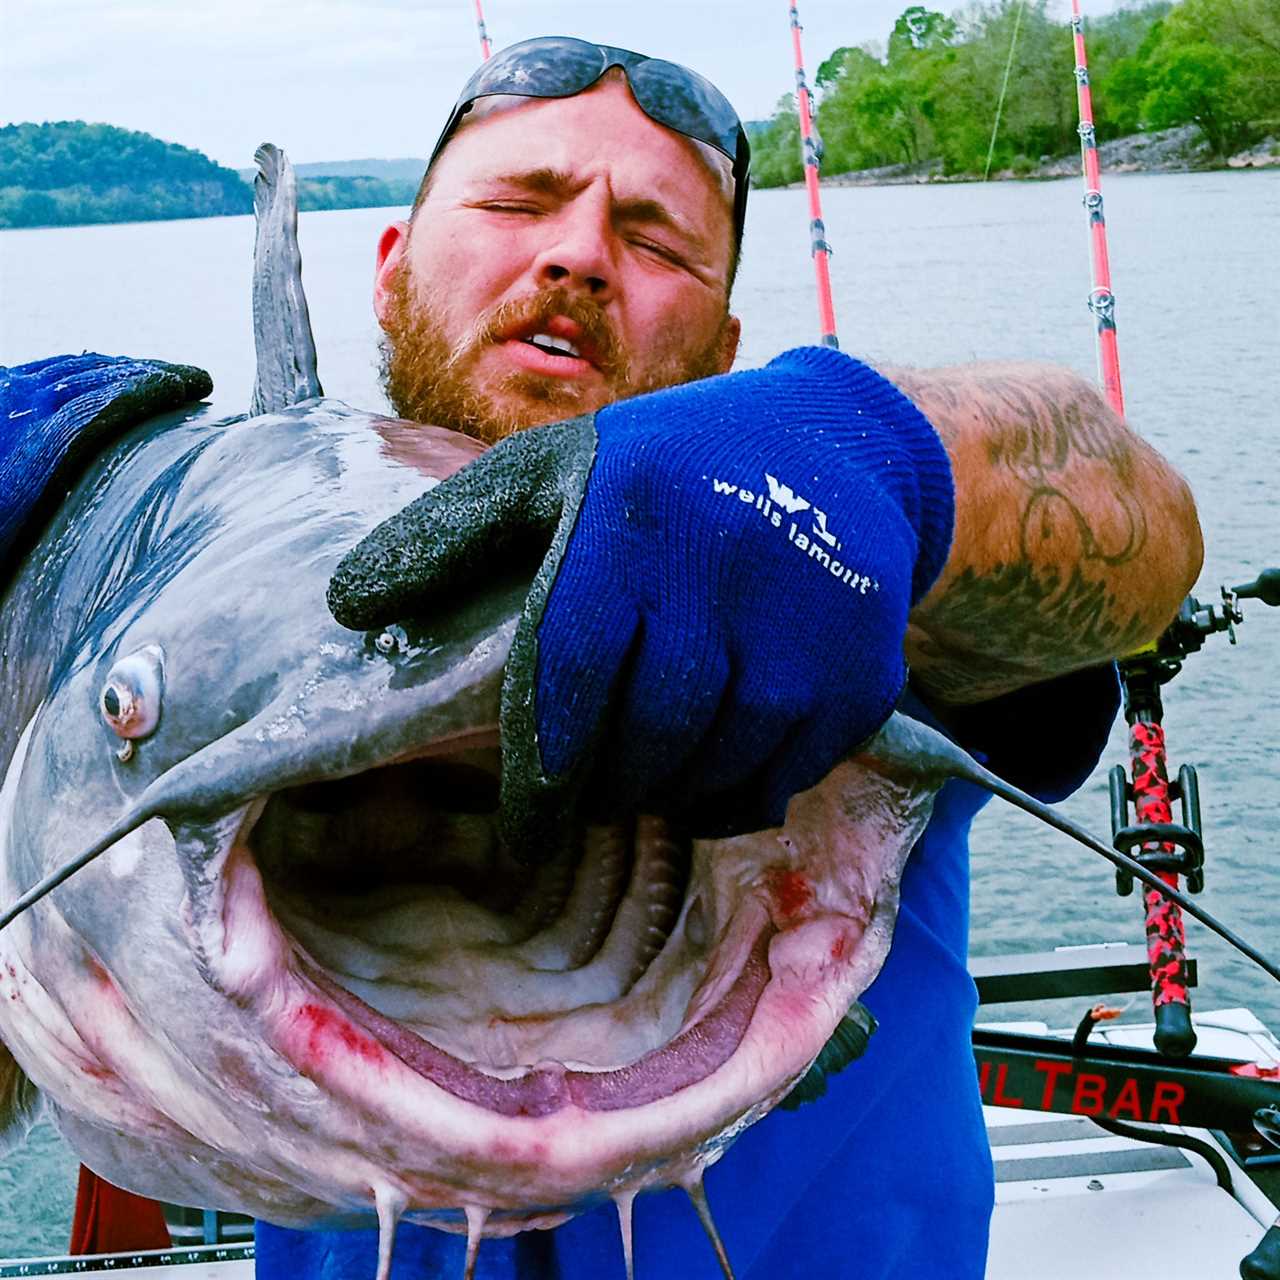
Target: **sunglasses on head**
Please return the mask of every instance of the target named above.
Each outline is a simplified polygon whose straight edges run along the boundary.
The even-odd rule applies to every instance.
[[[712,83],[685,66],[618,48],[569,37],[540,37],[520,42],[494,55],[475,72],[462,91],[427,164],[427,174],[466,114],[479,98],[498,95],[550,98],[572,97],[588,89],[613,67],[622,68],[638,106],[655,122],[716,149],[733,162],[735,242],[740,244],[745,218],[750,152],[745,132],[734,108]]]

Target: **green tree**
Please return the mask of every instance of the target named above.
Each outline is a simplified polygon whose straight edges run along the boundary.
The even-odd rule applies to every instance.
[[[859,51],[846,46],[839,47],[826,59],[819,65],[815,79],[815,85],[818,91],[828,88],[836,82],[844,72],[846,61],[852,54]]]
[[[993,168],[1027,172],[1042,156],[1065,155],[1077,148],[1077,117],[1070,28],[1047,11],[1046,0],[991,0],[947,15],[918,4],[906,8],[896,21],[882,53],[873,45],[839,47],[819,66],[817,123],[826,147],[824,170],[829,173],[896,163],[940,162],[948,174],[983,172],[1007,62],[1011,68],[993,158]],[[1196,123],[1220,155],[1280,128],[1280,0],[1158,0],[1091,20],[1087,27],[1095,121],[1100,139],[1181,123]],[[802,174],[798,122],[789,94],[757,144],[756,178],[762,185],[797,180]]]
[[[1142,107],[1145,120],[1153,126],[1192,122],[1199,126],[1214,151],[1222,156],[1280,127],[1280,7],[1275,0],[1185,0],[1172,8],[1163,23],[1159,43],[1150,56],[1151,80]]]
[[[803,163],[799,118],[793,95],[787,93],[779,101],[773,117],[768,126],[753,143],[752,175],[756,184],[765,187],[784,185],[803,178]]]
[[[1088,51],[1095,124],[1100,138],[1106,139],[1132,134],[1142,127],[1141,105],[1151,86],[1151,57],[1160,40],[1163,20],[1172,6],[1167,0],[1134,9],[1122,9],[1087,24]]]
[[[892,65],[917,53],[949,46],[956,37],[957,25],[954,19],[920,5],[913,5],[904,11],[896,21],[888,43],[888,62]]]
[[[1216,155],[1225,156],[1240,148],[1249,140],[1253,130],[1248,115],[1248,107],[1239,72],[1239,59],[1235,52],[1204,41],[1184,43],[1165,41],[1153,62],[1149,91],[1143,101],[1142,112],[1145,121],[1153,127],[1160,128],[1191,122],[1199,127]]]
[[[251,192],[237,175],[198,152],[144,134],[77,120],[43,124],[23,123],[0,128],[0,186],[7,194],[0,206],[0,226],[52,225],[248,213],[252,206]]]

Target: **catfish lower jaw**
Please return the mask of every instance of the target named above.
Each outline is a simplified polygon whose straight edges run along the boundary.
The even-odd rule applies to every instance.
[[[268,1043],[302,1075],[339,1103],[362,1131],[378,1137],[378,1150],[388,1150],[387,1135],[395,1135],[387,1174],[402,1186],[411,1210],[451,1210],[464,1203],[492,1211],[488,1232],[524,1229],[533,1217],[574,1213],[599,1199],[695,1181],[741,1131],[785,1096],[831,1034],[831,1002],[788,967],[774,974],[769,953],[813,929],[848,943],[854,930],[826,918],[777,935],[757,903],[752,906],[758,931],[745,963],[719,1001],[670,1043],[628,1067],[594,1073],[546,1063],[519,1075],[501,1079],[460,1061],[368,1008],[325,976],[301,968],[285,1002],[276,1006],[265,1029]],[[447,1218],[434,1225],[460,1229]]]
[[[550,1116],[571,1106],[581,1111],[610,1111],[646,1105],[698,1082],[723,1065],[738,1048],[769,979],[768,946],[772,931],[763,929],[737,977],[714,1008],[664,1046],[627,1066],[605,1071],[575,1070],[556,1063],[537,1067],[522,1075],[504,1078],[482,1072],[388,1019],[310,966],[307,975],[330,1000],[330,1007],[308,1004],[299,1014],[306,1026],[307,1060],[296,1064],[306,1075],[329,1053],[348,1051],[370,1057],[370,1045],[358,1034],[361,1028],[404,1064],[458,1100],[510,1118]]]

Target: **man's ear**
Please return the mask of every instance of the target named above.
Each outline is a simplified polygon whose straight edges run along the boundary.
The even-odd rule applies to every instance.
[[[729,315],[721,335],[721,350],[718,357],[718,373],[728,373],[734,362],[740,341],[741,327],[740,319],[733,315]]]
[[[373,297],[373,308],[380,323],[385,329],[390,311],[394,278],[403,263],[409,240],[410,223],[406,221],[397,221],[386,227],[379,240],[377,251]]]

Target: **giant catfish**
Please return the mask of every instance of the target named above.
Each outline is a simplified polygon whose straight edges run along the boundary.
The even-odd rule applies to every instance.
[[[642,1190],[683,1184],[705,1215],[699,1179],[737,1134],[787,1098],[837,1031],[847,1057],[871,1030],[857,1003],[890,947],[902,868],[945,776],[958,773],[1009,793],[937,733],[897,715],[865,750],[791,802],[781,828],[714,842],[685,840],[653,817],[587,829],[579,847],[533,872],[510,859],[495,836],[499,684],[529,575],[485,583],[453,612],[362,635],[337,625],[324,600],[336,562],[376,523],[473,458],[480,447],[453,434],[355,411],[319,396],[292,235],[291,176],[279,155],[263,153],[258,285],[259,380],[253,417],[225,422],[198,406],[138,425],[97,457],[45,528],[9,586],[0,618],[0,909],[61,869],[83,868],[0,931],[0,1130],[19,1131],[41,1094],[71,1145],[96,1172],[135,1192],[302,1226],[380,1220],[384,1272],[399,1217],[469,1233],[471,1241],[557,1223],[608,1196],[619,1204],[628,1241],[630,1200]]]

